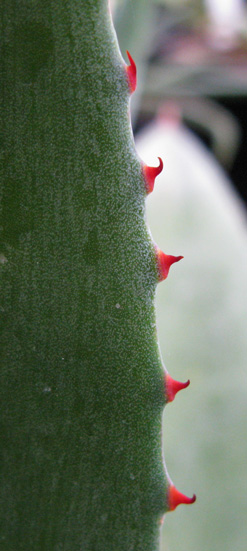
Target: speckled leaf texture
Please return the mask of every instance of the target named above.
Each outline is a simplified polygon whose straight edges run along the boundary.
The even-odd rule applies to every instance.
[[[167,492],[170,482],[166,475],[161,450],[161,420],[165,403],[164,372],[157,345],[154,306],[154,294],[160,277],[156,250],[146,225],[144,214],[146,187],[143,166],[135,151],[129,117],[130,84],[125,63],[120,55],[106,0],[1,0],[1,181],[0,194],[1,216],[0,268],[1,276],[1,385],[1,519],[0,548],[4,551],[153,551],[158,548],[160,522],[169,505]]]

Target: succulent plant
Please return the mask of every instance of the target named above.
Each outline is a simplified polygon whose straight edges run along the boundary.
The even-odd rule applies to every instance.
[[[1,71],[2,100],[1,265],[2,304],[1,310],[1,385],[3,456],[1,495],[2,513],[1,545],[3,550],[123,551],[154,551],[158,545],[160,524],[166,511],[172,510],[180,503],[192,503],[196,497],[189,498],[178,492],[165,471],[161,447],[162,412],[165,404],[173,399],[176,392],[190,383],[175,383],[164,369],[157,344],[154,299],[157,283],[167,277],[171,265],[183,257],[164,254],[154,243],[145,222],[145,200],[162,168],[162,159],[156,169],[142,163],[135,151],[129,116],[129,99],[136,86],[136,66],[129,53],[129,64],[124,63],[119,51],[107,0],[7,0],[1,5],[2,41]]]

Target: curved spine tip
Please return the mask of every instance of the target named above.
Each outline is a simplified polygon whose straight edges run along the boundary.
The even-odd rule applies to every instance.
[[[146,185],[147,194],[151,193],[152,192],[154,187],[155,179],[161,172],[163,169],[163,163],[162,158],[158,157],[159,162],[159,166],[155,167],[151,167],[146,165],[144,165],[143,170],[144,177]]]
[[[196,496],[197,495],[193,494],[192,498],[190,498],[178,491],[174,485],[170,485],[169,489],[168,490],[168,511],[173,511],[178,505],[183,504],[191,504],[195,502],[196,500]]]
[[[162,281],[167,278],[170,268],[172,264],[177,262],[184,258],[183,256],[179,256],[167,255],[157,248],[156,250],[157,256],[157,260],[159,275],[159,281]]]
[[[137,72],[136,65],[132,57],[128,51],[126,52],[130,63],[130,65],[126,66],[126,71],[129,84],[130,92],[132,93],[135,91],[137,83]]]
[[[170,373],[166,373],[165,376],[165,393],[167,401],[167,403],[172,402],[179,391],[188,387],[190,383],[189,379],[184,383],[175,380],[168,374]]]

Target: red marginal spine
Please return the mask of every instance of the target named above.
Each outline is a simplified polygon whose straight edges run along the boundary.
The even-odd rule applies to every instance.
[[[132,93],[135,91],[137,83],[137,72],[136,65],[133,59],[127,50],[127,55],[130,63],[131,64],[126,66],[126,71],[129,84],[130,92]]]
[[[178,505],[183,504],[193,504],[196,500],[196,496],[195,494],[190,498],[178,491],[174,485],[171,485],[168,490],[168,511],[172,511],[175,510]]]
[[[166,373],[165,376],[165,393],[167,401],[167,403],[172,402],[179,391],[188,387],[190,383],[190,380],[188,380],[184,383],[175,380],[168,374],[170,373]]]
[[[162,159],[158,156],[159,162],[159,166],[155,167],[151,167],[146,165],[144,165],[143,169],[143,173],[145,181],[147,193],[148,194],[153,191],[155,180],[156,177],[160,174],[163,169],[163,163]]]
[[[168,275],[170,268],[172,264],[177,262],[184,258],[183,256],[179,256],[167,255],[161,251],[157,246],[156,248],[157,262],[158,266],[159,276],[159,281],[162,281],[166,279]]]

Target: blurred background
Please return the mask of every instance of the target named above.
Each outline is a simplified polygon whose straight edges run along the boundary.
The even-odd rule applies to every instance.
[[[184,256],[184,260],[172,268],[168,279],[158,286],[156,304],[159,341],[164,364],[174,378],[185,381],[190,377],[191,385],[164,411],[164,453],[168,471],[177,488],[188,495],[197,494],[197,503],[190,507],[181,506],[172,514],[167,514],[162,528],[161,551],[246,551],[247,531],[247,382],[246,369],[247,347],[247,226],[246,221],[247,181],[247,1],[241,0],[111,0],[113,15],[122,54],[126,61],[126,48],[130,51],[138,66],[138,88],[131,100],[132,121],[137,151],[142,161],[153,166],[158,164],[157,156],[163,157],[164,170],[157,179],[154,192],[147,198],[147,219],[154,240],[165,253]]]

